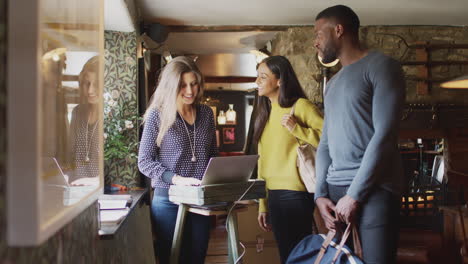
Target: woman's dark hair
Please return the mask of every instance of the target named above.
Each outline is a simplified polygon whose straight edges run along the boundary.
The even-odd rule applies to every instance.
[[[272,56],[264,59],[260,64],[264,63],[280,82],[279,91],[278,103],[281,107],[285,108],[293,106],[296,101],[300,98],[306,98],[302,88],[291,64],[287,58],[283,56]],[[269,99],[265,96],[259,96],[257,103],[257,110],[254,128],[254,142],[258,144],[271,111],[271,104]]]

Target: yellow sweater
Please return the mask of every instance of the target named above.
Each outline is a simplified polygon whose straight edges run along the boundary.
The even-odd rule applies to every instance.
[[[262,133],[258,146],[258,151],[260,156],[258,164],[258,179],[265,179],[267,189],[274,190],[283,190],[306,191],[306,189],[300,178],[296,164],[298,143],[295,137],[312,145],[317,148],[320,139],[323,123],[323,118],[320,112],[309,100],[301,98],[296,103],[294,114],[297,124],[291,132],[280,124],[283,116],[290,113],[291,108],[283,108],[277,103],[272,103],[272,107],[269,118]],[[260,199],[259,212],[267,212],[267,203],[266,199]]]

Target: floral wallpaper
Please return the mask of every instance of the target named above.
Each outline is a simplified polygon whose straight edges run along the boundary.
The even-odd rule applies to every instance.
[[[137,153],[138,135],[138,128],[139,126],[137,118],[138,113],[137,90],[137,78],[136,33],[130,33],[111,31],[105,31],[105,77],[104,81],[105,101],[105,135],[106,139],[105,148],[105,180],[106,184],[120,184],[129,187],[135,187],[140,186],[140,181],[136,157]]]

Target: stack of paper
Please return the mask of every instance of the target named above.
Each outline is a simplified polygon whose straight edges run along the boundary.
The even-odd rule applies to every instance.
[[[125,217],[128,213],[129,209],[127,205],[131,205],[132,201],[131,195],[99,195],[98,201],[100,208],[100,221],[102,225],[115,225],[120,223]]]
[[[98,199],[101,200],[127,200],[128,203],[131,203],[132,201],[132,196],[127,194],[115,195],[103,194],[101,195],[100,195]]]
[[[120,223],[125,217],[128,213],[128,209],[122,209],[120,210],[100,210],[100,220],[102,225],[115,225]]]
[[[132,203],[132,199],[131,195],[101,195],[98,200],[100,207],[101,211],[102,210],[126,209],[127,205]]]

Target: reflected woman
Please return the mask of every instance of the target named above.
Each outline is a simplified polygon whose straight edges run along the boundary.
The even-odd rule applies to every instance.
[[[197,66],[189,57],[176,57],[167,64],[161,74],[158,85],[150,104],[144,116],[144,128],[140,144],[138,159],[138,165],[141,172],[151,179],[154,194],[151,211],[156,233],[156,248],[161,264],[169,263],[172,242],[176,221],[178,206],[168,200],[168,190],[171,185],[199,185],[210,158],[217,155],[216,139],[213,113],[210,107],[200,104],[204,87],[203,78]],[[203,264],[208,246],[210,222],[208,217],[189,213],[184,226],[184,232],[182,240],[181,263]]]
[[[74,172],[70,177],[69,182],[75,185],[99,185],[99,157],[100,153],[99,142],[99,131],[100,127],[99,120],[100,103],[102,92],[99,83],[99,57],[95,56],[87,61],[79,75],[80,104],[73,109],[70,128],[71,140],[71,148],[74,166]]]

